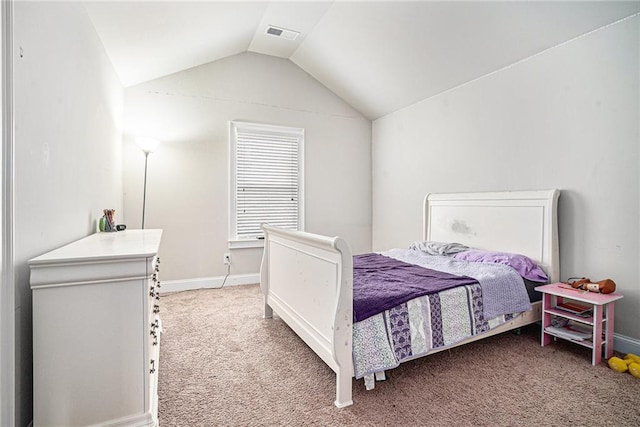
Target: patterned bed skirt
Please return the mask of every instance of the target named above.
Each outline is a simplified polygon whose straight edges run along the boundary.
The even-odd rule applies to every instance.
[[[479,283],[459,287],[413,299],[376,315],[354,324],[353,333],[353,350],[355,377],[358,379],[370,374],[394,368],[407,359],[413,359],[436,349],[449,347],[473,336],[484,333],[511,320],[521,313],[508,314],[491,319],[483,319],[482,292]]]

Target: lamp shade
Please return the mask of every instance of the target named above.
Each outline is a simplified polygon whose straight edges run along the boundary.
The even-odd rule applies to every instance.
[[[136,139],[136,143],[143,152],[148,153],[153,152],[158,146],[160,142],[158,140],[146,137],[137,137]]]

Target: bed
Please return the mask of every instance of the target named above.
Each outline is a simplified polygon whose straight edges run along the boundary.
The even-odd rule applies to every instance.
[[[355,373],[354,362],[354,316],[353,283],[354,259],[348,243],[342,237],[330,237],[304,232],[293,232],[264,224],[265,242],[261,271],[261,289],[265,298],[264,317],[271,318],[276,314],[336,373],[336,407],[345,407],[352,404],[352,379]],[[522,254],[535,261],[546,273],[550,282],[559,281],[559,257],[557,215],[558,190],[475,193],[429,194],[424,198],[423,213],[423,233],[421,241],[455,242],[474,248]],[[418,355],[404,358],[403,362],[537,322],[541,319],[541,305],[538,301],[531,303],[531,310],[514,317],[507,317],[500,325],[480,334],[424,352]]]

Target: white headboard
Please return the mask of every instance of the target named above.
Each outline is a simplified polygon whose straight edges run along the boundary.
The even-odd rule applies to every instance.
[[[551,282],[559,282],[559,252],[557,218],[557,201],[560,194],[559,190],[504,192],[433,194],[427,194],[424,203],[424,240],[461,243],[474,248],[517,253],[525,255],[536,261],[547,273]]]

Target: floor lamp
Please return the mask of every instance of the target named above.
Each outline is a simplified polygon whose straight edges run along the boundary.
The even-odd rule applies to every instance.
[[[145,156],[144,179],[143,195],[142,218],[142,224],[141,228],[144,229],[145,216],[146,200],[147,174],[148,155],[156,149],[159,145],[159,141],[151,138],[141,137],[136,138],[136,143],[143,152]]]

